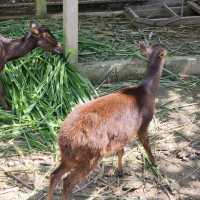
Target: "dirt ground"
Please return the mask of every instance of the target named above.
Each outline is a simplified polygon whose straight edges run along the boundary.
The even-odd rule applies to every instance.
[[[119,178],[107,175],[114,170],[116,163],[116,158],[112,157],[104,159],[96,170],[89,176],[87,181],[76,187],[74,193],[74,199],[100,200],[109,199],[131,200],[135,199],[146,200],[156,199],[163,200],[179,200],[200,200],[200,195],[199,191],[200,185],[200,106],[200,90],[190,90],[178,88],[161,88],[157,102],[156,114],[150,126],[150,133],[151,143],[153,150],[159,169],[154,169],[154,173],[146,162],[144,162],[143,149],[137,141],[133,141],[133,143],[126,147],[126,153],[124,157],[124,178]],[[38,153],[29,155],[25,155],[11,142],[8,144],[1,144],[0,151],[0,200],[42,200],[46,199],[48,180],[49,175],[52,169],[56,166],[55,155]],[[4,150],[10,148],[15,148],[18,155],[10,155]],[[55,199],[60,199],[60,186],[55,193]],[[157,173],[157,177],[153,174]]]

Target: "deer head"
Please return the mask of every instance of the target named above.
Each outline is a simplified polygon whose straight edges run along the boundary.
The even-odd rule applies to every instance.
[[[31,22],[30,27],[31,31],[30,32],[33,37],[36,38],[37,42],[37,46],[45,50],[45,51],[49,51],[57,54],[61,54],[63,53],[63,49],[61,45],[56,39],[50,31],[50,30],[45,27],[41,26],[34,22]]]

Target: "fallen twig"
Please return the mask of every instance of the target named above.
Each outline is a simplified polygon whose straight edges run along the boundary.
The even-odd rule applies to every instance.
[[[31,190],[35,190],[33,189],[35,188],[27,184],[22,180],[15,176],[13,174],[2,167],[0,167],[4,172],[7,176],[15,180],[27,188]]]
[[[0,196],[1,195],[12,192],[15,192],[19,189],[17,187],[14,187],[6,189],[4,191],[0,192]]]

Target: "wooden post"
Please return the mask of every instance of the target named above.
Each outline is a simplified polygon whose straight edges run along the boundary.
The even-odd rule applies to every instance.
[[[181,17],[183,17],[184,13],[184,0],[182,0],[181,7]]]
[[[73,63],[77,63],[78,61],[78,0],[63,0],[63,18],[64,34],[64,38],[65,54],[66,56],[69,52],[70,54],[70,61]]]
[[[36,16],[41,17],[41,18],[46,17],[47,13],[47,0],[36,0]]]

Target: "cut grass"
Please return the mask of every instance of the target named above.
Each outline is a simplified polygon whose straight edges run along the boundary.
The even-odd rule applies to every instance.
[[[35,51],[34,53],[15,61],[7,66],[5,71],[0,76],[2,82],[6,91],[9,103],[12,107],[12,112],[6,112],[0,109],[0,140],[7,141],[11,140],[17,143],[22,149],[30,151],[34,150],[47,151],[54,151],[56,142],[57,128],[66,115],[70,112],[75,105],[79,103],[88,101],[95,94],[95,90],[89,81],[81,76],[76,70],[74,66],[72,65],[64,58],[43,53],[39,51]]]

